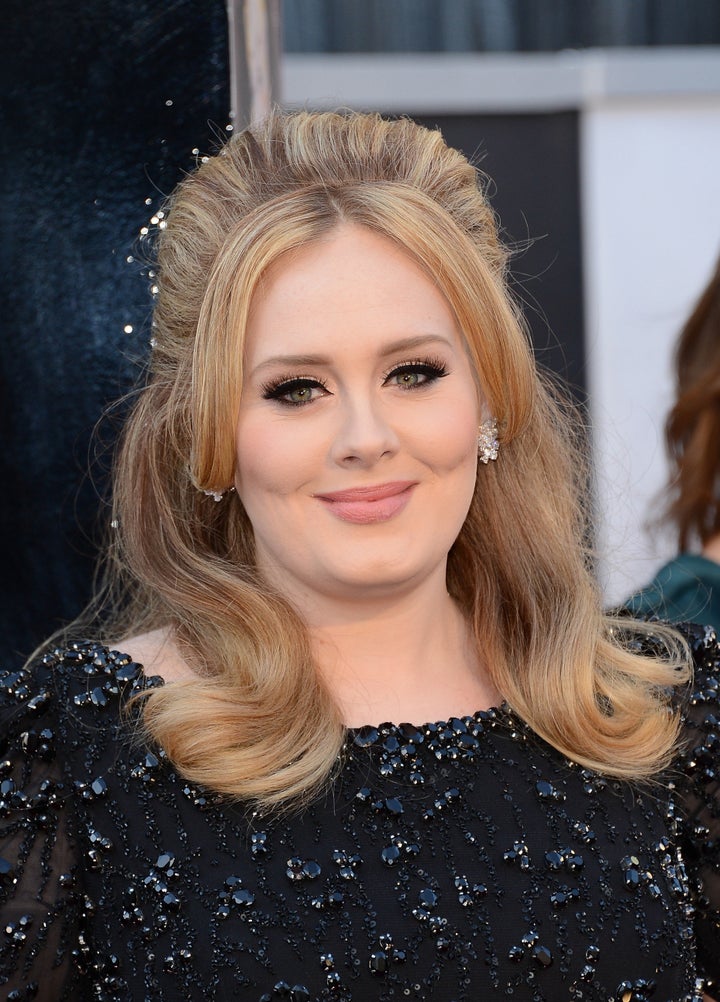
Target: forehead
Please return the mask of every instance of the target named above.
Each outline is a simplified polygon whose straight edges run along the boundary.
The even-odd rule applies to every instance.
[[[364,343],[386,337],[403,337],[436,333],[462,340],[451,306],[435,282],[408,252],[383,235],[356,225],[344,224],[312,243],[284,254],[265,271],[252,299],[246,334],[246,353],[253,357],[270,351],[296,349],[299,341],[312,345],[350,341],[361,335]]]

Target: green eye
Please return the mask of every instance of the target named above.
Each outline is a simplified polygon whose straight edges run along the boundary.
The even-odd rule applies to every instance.
[[[385,383],[394,385],[404,390],[412,390],[426,386],[435,382],[449,373],[443,363],[428,360],[410,362],[397,366],[387,373],[385,377]]]
[[[312,398],[313,388],[309,386],[299,386],[285,393],[284,396],[289,402],[299,404],[307,402]]]
[[[291,407],[300,407],[310,403],[328,392],[327,388],[321,381],[305,377],[292,378],[268,385],[263,388],[263,397]]]
[[[398,384],[408,388],[416,385],[422,380],[420,374],[416,371],[405,371],[397,374],[397,380]]]

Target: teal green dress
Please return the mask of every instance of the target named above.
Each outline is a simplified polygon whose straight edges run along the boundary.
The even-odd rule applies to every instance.
[[[632,595],[623,605],[632,613],[640,617],[654,616],[672,622],[690,621],[720,627],[720,564],[701,555],[682,553],[661,568],[653,579],[646,587]]]

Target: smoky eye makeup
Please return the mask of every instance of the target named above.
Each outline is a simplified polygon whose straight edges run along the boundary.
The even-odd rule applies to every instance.
[[[277,402],[285,406],[297,407],[306,404],[328,392],[328,388],[324,382],[314,377],[297,376],[295,377],[283,377],[265,382],[261,390],[263,399]]]
[[[291,407],[299,407],[309,403],[330,392],[327,383],[318,377],[301,375],[291,376],[285,375],[265,381],[261,387],[261,394],[263,399]],[[382,373],[382,385],[387,386],[394,385],[403,390],[414,390],[429,386],[449,374],[449,369],[442,359],[435,357],[423,357],[395,363]]]
[[[404,389],[413,389],[429,385],[448,375],[449,371],[447,366],[441,359],[432,357],[412,360],[393,365],[383,375],[383,384],[388,384],[395,380],[397,387]]]

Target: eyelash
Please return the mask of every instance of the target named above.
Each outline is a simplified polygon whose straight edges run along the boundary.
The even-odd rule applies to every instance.
[[[285,406],[292,407],[301,407],[312,401],[293,401],[286,399],[290,393],[303,389],[315,389],[320,388],[327,393],[327,385],[320,379],[308,377],[302,377],[284,378],[265,384],[262,389],[263,399],[273,400]]]
[[[328,387],[322,380],[315,377],[299,377],[283,378],[269,382],[262,387],[262,394],[264,399],[276,401],[284,406],[293,407],[305,406],[313,400],[295,401],[287,399],[290,393],[305,389],[311,390],[318,389],[328,392]],[[411,391],[428,385],[448,375],[448,370],[441,360],[434,358],[426,358],[411,361],[396,365],[383,374],[383,384],[387,383],[392,377],[408,374],[418,374],[426,378],[423,382],[403,387],[398,384],[398,388],[404,391]]]
[[[412,387],[400,387],[406,390],[428,385],[435,381],[448,375],[448,371],[444,363],[439,358],[426,358],[414,360],[394,366],[384,374],[383,379],[385,383],[393,376],[416,373],[426,377],[425,381]]]

